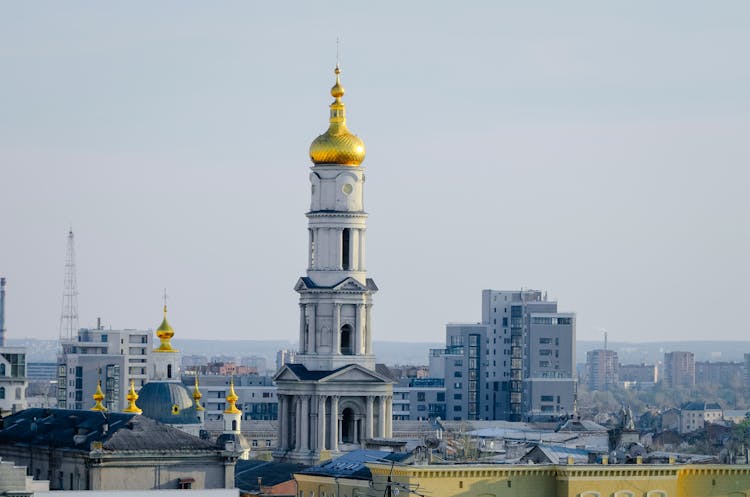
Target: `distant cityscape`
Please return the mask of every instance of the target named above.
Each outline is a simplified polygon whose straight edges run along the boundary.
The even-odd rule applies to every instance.
[[[294,173],[310,181],[304,261],[305,269],[293,285],[299,303],[288,310],[296,322],[296,340],[186,340],[172,324],[168,296],[154,303],[154,329],[112,329],[101,325],[79,325],[75,234],[68,229],[59,340],[24,339],[5,327],[7,280],[0,277],[0,496],[50,496],[65,491],[74,496],[167,496],[190,490],[201,496],[398,497],[400,493],[426,497],[606,497],[750,496],[750,341],[628,343],[603,331],[601,341],[578,341],[576,302],[552,300],[545,289],[509,288],[500,280],[497,289],[475,289],[481,312],[470,322],[447,322],[430,343],[379,342],[373,322],[378,286],[366,269],[368,213],[365,207],[364,141],[349,130],[339,62],[331,76],[328,128],[309,145],[310,170]]]

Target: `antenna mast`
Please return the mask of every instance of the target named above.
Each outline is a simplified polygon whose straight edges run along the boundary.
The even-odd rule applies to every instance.
[[[78,329],[78,295],[76,275],[74,239],[74,234],[71,227],[68,234],[66,256],[64,285],[60,323],[60,340],[72,340]]]
[[[3,347],[5,344],[5,334],[6,330],[5,325],[5,295],[6,277],[0,277],[0,347]]]

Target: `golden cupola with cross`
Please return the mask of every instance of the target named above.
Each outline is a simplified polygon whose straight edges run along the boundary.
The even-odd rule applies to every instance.
[[[346,93],[340,79],[341,70],[337,63],[335,70],[336,77],[335,84],[331,89],[331,94],[335,99],[330,105],[329,129],[314,139],[310,146],[309,152],[312,162],[317,165],[326,164],[345,165],[355,167],[359,166],[365,159],[365,145],[361,139],[349,131],[346,124],[346,109],[341,97]]]
[[[165,352],[176,352],[178,351],[171,346],[171,339],[174,335],[174,330],[167,320],[167,306],[165,302],[163,309],[164,316],[162,321],[156,332],[157,337],[159,338],[161,343],[158,348],[154,349],[154,352],[162,353]]]

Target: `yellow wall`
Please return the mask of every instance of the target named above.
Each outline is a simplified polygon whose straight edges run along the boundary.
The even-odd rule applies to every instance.
[[[373,474],[373,483],[367,497],[383,497],[389,474],[394,482],[390,488],[400,487],[399,497],[408,497],[409,490],[431,497],[741,497],[750,497],[750,466],[708,465],[602,465],[548,466],[448,465],[391,467],[383,464],[368,464]]]
[[[337,483],[335,479],[331,477],[296,474],[294,476],[298,485],[298,490],[297,497],[367,497],[370,486],[368,481],[339,478]]]

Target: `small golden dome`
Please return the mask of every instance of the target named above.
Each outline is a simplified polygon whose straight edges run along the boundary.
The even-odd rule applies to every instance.
[[[95,393],[91,396],[95,402],[95,405],[90,409],[93,411],[99,411],[103,412],[108,410],[103,406],[102,402],[105,397],[102,391],[101,386],[101,382],[99,379]]]
[[[165,303],[164,308],[164,315],[163,320],[156,332],[157,337],[160,339],[161,343],[159,347],[153,350],[155,352],[177,352],[177,349],[172,348],[170,340],[174,335],[174,330],[168,322],[167,319],[167,307]]]
[[[230,383],[230,389],[226,399],[228,406],[223,412],[229,414],[241,414],[241,411],[236,407],[236,403],[239,398],[235,392],[234,387],[233,378]]]
[[[134,380],[131,379],[130,385],[130,389],[126,397],[129,405],[122,411],[127,413],[142,414],[142,410],[135,404],[139,396],[135,391],[134,384]]]
[[[359,166],[365,158],[365,147],[363,141],[349,131],[346,125],[345,106],[341,100],[345,92],[344,88],[341,84],[339,76],[341,71],[337,64],[335,69],[336,79],[335,85],[331,89],[331,94],[335,99],[330,106],[329,128],[326,132],[318,136],[312,143],[309,151],[311,160],[315,164],[332,164],[354,166]]]
[[[200,403],[200,399],[202,398],[202,394],[199,390],[199,386],[197,372],[195,376],[195,381],[194,388],[192,394],[195,404],[196,410],[201,411],[205,410],[203,406]]]

